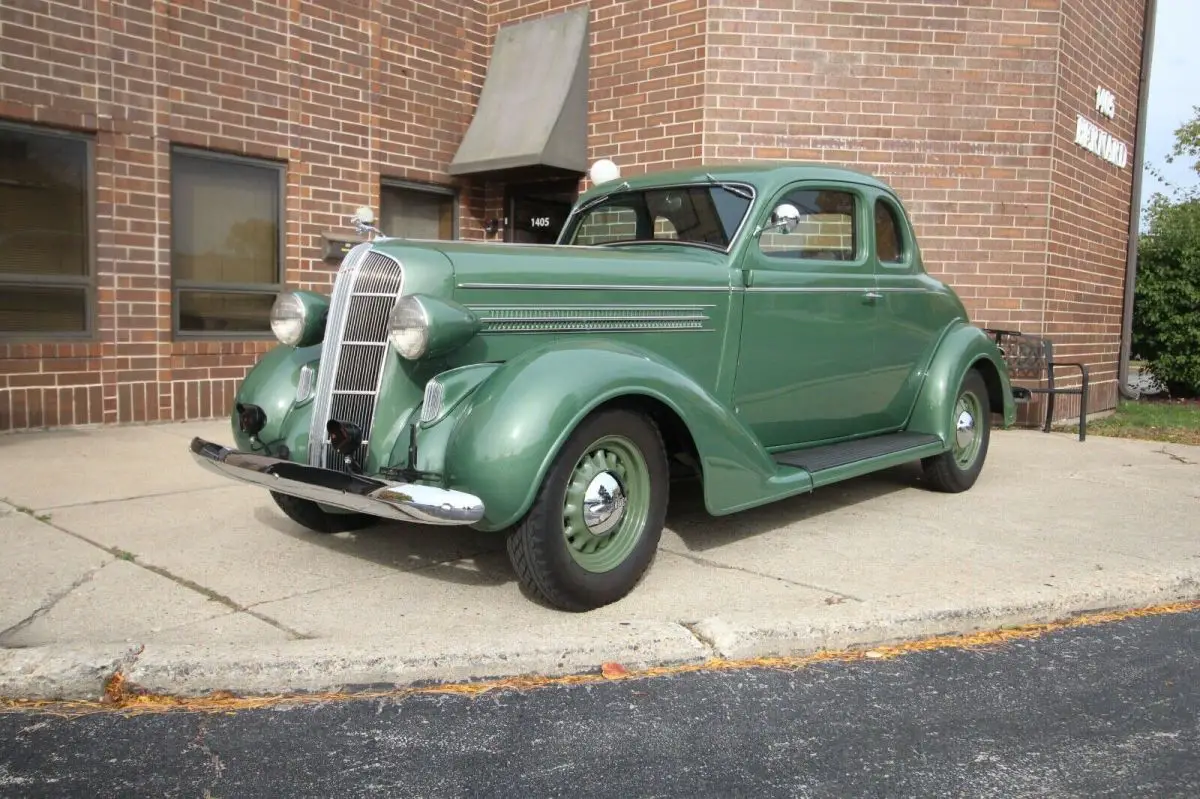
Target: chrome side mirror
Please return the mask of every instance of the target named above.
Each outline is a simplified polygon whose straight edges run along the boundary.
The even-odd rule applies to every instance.
[[[786,202],[780,204],[773,209],[769,225],[765,228],[763,232],[774,230],[787,234],[792,232],[798,227],[801,217],[801,213],[795,205]]]

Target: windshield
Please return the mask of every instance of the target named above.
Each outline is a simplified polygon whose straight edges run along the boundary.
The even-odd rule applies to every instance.
[[[710,184],[696,186],[659,188],[615,192],[573,217],[562,240],[566,244],[586,246],[656,242],[672,242],[728,249],[751,204],[751,194],[746,186]]]

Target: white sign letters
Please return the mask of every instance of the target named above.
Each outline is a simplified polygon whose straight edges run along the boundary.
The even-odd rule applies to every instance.
[[[1127,164],[1128,150],[1126,145],[1080,114],[1077,121],[1076,143],[1093,153],[1120,168],[1124,168]]]
[[[1114,119],[1116,111],[1115,104],[1115,94],[1111,91],[1102,87],[1097,87],[1096,91],[1095,108],[1102,114],[1110,119]]]

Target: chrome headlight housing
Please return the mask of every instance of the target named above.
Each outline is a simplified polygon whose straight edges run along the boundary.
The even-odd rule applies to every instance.
[[[283,292],[277,296],[270,314],[271,329],[281,343],[295,347],[300,346],[305,347],[314,345],[322,340],[329,307],[329,298],[312,292],[305,291]]]
[[[270,314],[270,323],[272,331],[281,343],[290,346],[296,346],[301,340],[304,334],[307,318],[307,309],[301,299],[295,293],[279,293],[272,307]]]
[[[467,308],[452,301],[434,296],[416,294],[398,297],[389,317],[389,340],[393,348],[403,357],[410,360],[443,355],[465,344],[480,328],[480,319]]]
[[[393,348],[404,358],[411,360],[420,358],[428,350],[430,321],[427,310],[416,296],[403,296],[398,299],[389,316],[389,340]]]

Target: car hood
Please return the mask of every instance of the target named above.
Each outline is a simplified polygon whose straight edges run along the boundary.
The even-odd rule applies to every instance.
[[[379,248],[394,255],[403,263],[419,264],[435,252],[441,254],[452,266],[456,288],[501,284],[558,284],[567,285],[623,283],[633,282],[665,286],[680,279],[680,266],[690,265],[723,274],[730,258],[727,254],[700,247],[674,244],[652,244],[621,247],[588,247],[561,245],[534,245],[478,242],[420,242],[404,240],[380,242]]]

